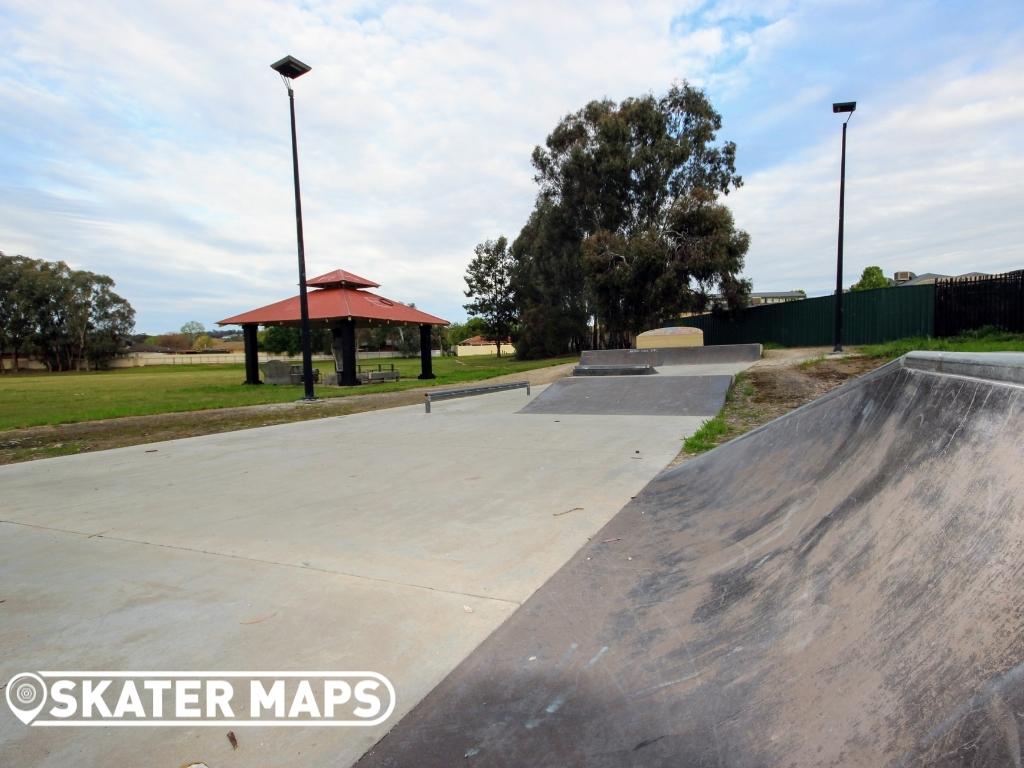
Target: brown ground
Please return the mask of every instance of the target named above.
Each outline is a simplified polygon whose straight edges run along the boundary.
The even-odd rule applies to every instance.
[[[888,361],[855,356],[833,359],[823,357],[828,350],[785,349],[767,351],[763,359],[738,376],[721,414],[728,430],[716,440],[716,444],[721,444],[760,426],[822,395],[850,379],[874,369]],[[683,450],[672,464],[676,465],[694,456]]]
[[[781,366],[757,364],[747,371],[745,377],[754,388],[750,400],[766,413],[770,412],[770,420],[820,396],[851,378],[873,370],[886,361],[855,357],[837,359],[813,360],[795,365]]]
[[[283,423],[336,416],[405,405],[423,404],[426,387],[401,391],[325,399],[312,403],[295,402],[189,412],[130,417],[70,424],[0,431],[0,465],[70,454],[80,453]],[[445,388],[451,389],[526,380],[535,385],[547,384],[568,374],[573,363],[527,371]]]

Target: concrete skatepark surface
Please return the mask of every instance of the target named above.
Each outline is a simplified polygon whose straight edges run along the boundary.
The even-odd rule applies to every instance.
[[[350,765],[479,644],[677,454],[682,439],[703,421],[695,416],[571,416],[516,414],[528,397],[518,390],[437,403],[428,416],[420,405],[43,460],[0,468],[0,678],[35,670],[163,670],[370,669],[388,676],[397,688],[398,707],[390,722],[375,728],[249,728],[238,732],[239,748],[233,751],[220,728],[27,728],[6,713],[0,720],[0,766],[179,765],[202,761],[212,766]]]
[[[1020,766],[1024,716],[1024,600],[1020,584],[1024,552],[1024,417],[1024,354],[982,355],[912,354],[656,478],[359,762],[360,768],[388,766],[846,766]]]
[[[733,377],[727,374],[694,376],[669,375],[663,370],[656,374],[640,376],[630,375],[566,378],[555,382],[519,412],[526,414],[600,414],[656,416],[661,415],[683,415],[709,418],[721,409]]]
[[[543,393],[523,408],[520,413],[544,414],[673,415],[712,417],[721,409],[734,376],[760,358],[761,348],[759,344],[664,349],[584,350],[572,377],[556,381]],[[642,374],[627,369],[647,367]]]

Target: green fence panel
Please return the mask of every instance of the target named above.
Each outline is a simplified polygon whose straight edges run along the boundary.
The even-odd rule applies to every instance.
[[[833,343],[834,325],[834,295],[810,299],[748,308],[731,314],[710,314],[678,319],[675,325],[701,328],[704,333],[704,344],[772,343],[788,346],[826,346]],[[878,343],[911,336],[934,336],[935,289],[934,285],[924,285],[875,289],[844,294],[844,342],[852,345]]]

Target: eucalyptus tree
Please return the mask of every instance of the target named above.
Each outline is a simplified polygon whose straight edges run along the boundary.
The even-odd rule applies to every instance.
[[[647,95],[622,101],[598,100],[563,118],[532,157],[538,191],[534,211],[511,247],[516,260],[513,279],[520,315],[518,349],[525,355],[553,354],[602,342],[623,346],[631,334],[664,321],[685,310],[702,308],[711,292],[721,292],[735,306],[741,305],[750,285],[739,277],[750,238],[737,227],[720,198],[743,184],[736,170],[736,144],[716,141],[723,121],[704,92],[685,83],[674,85],[662,96]]]

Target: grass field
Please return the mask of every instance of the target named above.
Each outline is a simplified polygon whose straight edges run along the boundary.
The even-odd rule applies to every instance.
[[[293,401],[301,399],[303,392],[302,386],[243,386],[244,370],[242,365],[203,365],[199,366],[155,366],[99,372],[27,373],[0,376],[0,430],[24,427],[71,423],[127,416],[167,413]],[[327,398],[468,382],[575,361],[575,356],[523,362],[510,357],[481,356],[465,358],[434,358],[433,369],[437,378],[429,382],[417,380],[420,363],[418,357],[381,361],[388,364],[393,362],[403,377],[401,381],[344,388],[317,386],[317,396]],[[314,363],[325,374],[329,363]],[[367,366],[379,361],[365,361]]]
[[[893,359],[911,351],[989,352],[1024,352],[1024,334],[1010,333],[992,329],[982,329],[955,337],[941,338],[919,337],[906,338],[886,343],[859,347],[856,351],[866,357],[885,359]]]

